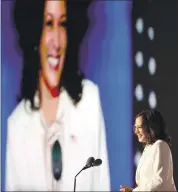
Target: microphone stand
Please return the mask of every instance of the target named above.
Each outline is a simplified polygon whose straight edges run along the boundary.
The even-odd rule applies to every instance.
[[[95,159],[92,157],[88,158],[88,159],[85,166],[76,174],[74,181],[74,192],[75,192],[76,188],[76,178],[82,171],[91,167],[95,166],[94,163]]]
[[[76,178],[85,168],[85,167],[81,169],[76,175],[74,181],[74,192],[75,192],[76,188]]]

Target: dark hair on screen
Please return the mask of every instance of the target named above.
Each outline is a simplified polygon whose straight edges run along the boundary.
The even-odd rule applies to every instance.
[[[159,139],[165,141],[171,148],[171,138],[168,133],[165,122],[160,112],[159,111],[154,109],[155,110],[145,110],[138,114],[136,117],[137,118],[141,116],[143,119],[143,126],[146,131],[148,135],[147,142],[147,144],[152,144]]]
[[[21,94],[20,99],[30,100],[31,105],[32,109],[37,109],[34,103],[34,96],[37,90],[38,90],[39,82],[40,58],[38,50],[39,45],[42,32],[43,22],[44,18],[44,14],[45,0],[28,1],[24,0],[16,0],[14,4],[14,21],[15,25],[18,35],[19,44],[22,50],[23,58],[23,71],[21,85]],[[74,103],[77,104],[80,100],[82,96],[82,81],[84,77],[83,73],[78,69],[78,61],[79,47],[82,40],[86,31],[88,26],[87,9],[89,5],[91,0],[79,1],[81,0],[66,0],[67,16],[67,29],[68,43],[66,53],[66,57],[62,74],[60,82],[59,87],[64,86]]]

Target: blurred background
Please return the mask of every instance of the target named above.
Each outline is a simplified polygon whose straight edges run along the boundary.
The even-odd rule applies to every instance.
[[[168,129],[172,138],[173,147],[174,175],[176,186],[178,186],[178,154],[176,148],[178,145],[177,109],[178,105],[178,14],[178,0],[173,0],[169,1],[165,0],[134,0],[126,1],[92,0],[87,11],[89,21],[87,32],[80,46],[80,66],[87,78],[95,82],[99,87],[102,106],[106,126],[107,142],[110,168],[111,190],[118,190],[120,185],[123,184],[134,187],[135,183],[135,170],[143,149],[139,143],[133,133],[134,116],[142,110],[150,108],[156,108],[161,111],[167,123]],[[22,65],[21,53],[17,44],[16,33],[12,18],[13,1],[1,0],[2,11],[1,33],[2,49],[1,53],[2,59],[2,116],[1,142],[2,174],[2,188],[4,190],[5,174],[6,129],[8,117],[17,104],[17,97],[20,91],[20,85]]]

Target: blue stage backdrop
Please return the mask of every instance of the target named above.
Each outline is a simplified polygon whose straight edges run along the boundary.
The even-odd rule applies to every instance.
[[[89,7],[88,14],[90,20],[89,27],[81,46],[80,53],[80,65],[89,80],[90,79],[99,85],[102,105],[106,127],[108,152],[109,153],[110,173],[112,191],[113,190],[119,189],[120,184],[132,186],[133,170],[132,127],[132,62],[131,15],[132,1],[93,1]],[[12,21],[12,9],[13,1],[2,1],[2,74],[2,141],[2,189],[4,189],[5,177],[5,162],[6,140],[6,136],[7,118],[17,104],[16,99],[20,89],[20,81],[21,77],[22,61],[19,48],[17,46],[15,30]]]

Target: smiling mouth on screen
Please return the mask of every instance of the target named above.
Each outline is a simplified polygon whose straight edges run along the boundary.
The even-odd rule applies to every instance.
[[[55,57],[51,56],[47,56],[49,57],[47,58],[50,69],[54,70],[54,71],[58,70],[58,69],[60,65],[60,56]]]

